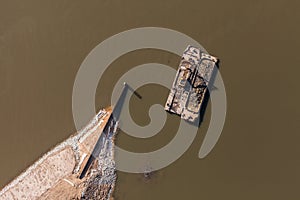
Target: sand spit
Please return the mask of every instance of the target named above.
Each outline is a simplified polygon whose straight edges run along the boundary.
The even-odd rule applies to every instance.
[[[111,131],[117,128],[108,128],[103,137],[102,133],[107,124],[113,127],[117,126],[117,122],[111,117],[111,108],[100,110],[96,116],[91,120],[87,126],[77,133],[58,145],[48,152],[0,191],[0,200],[13,200],[26,199],[30,200],[39,199],[84,199],[84,195],[90,195],[87,188],[91,188],[93,184],[98,184],[94,187],[99,189],[98,196],[90,199],[110,199],[116,178],[115,165],[113,158],[114,142],[114,136],[117,131]],[[85,178],[79,179],[80,174],[87,163],[92,151],[97,144],[98,138],[103,138],[103,145],[100,150],[100,154],[96,155],[96,159],[90,167]],[[105,184],[109,186],[104,187]]]

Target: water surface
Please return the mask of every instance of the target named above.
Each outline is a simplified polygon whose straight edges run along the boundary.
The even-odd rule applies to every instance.
[[[299,199],[298,187],[300,183],[299,139],[300,119],[298,80],[300,58],[298,54],[300,45],[299,34],[299,1],[268,0],[258,1],[199,1],[194,0],[140,1],[102,0],[85,2],[65,0],[61,1],[30,1],[1,1],[0,12],[0,112],[1,129],[0,152],[1,163],[0,186],[5,185],[52,147],[75,131],[72,116],[71,104],[73,83],[81,62],[95,46],[108,37],[131,28],[147,26],[165,27],[185,33],[198,41],[212,54],[218,56],[221,61],[220,68],[225,83],[228,101],[228,111],[225,125],[221,138],[209,156],[202,160],[198,159],[198,152],[209,123],[210,105],[193,144],[181,158],[171,165],[154,174],[151,180],[145,181],[142,176],[118,172],[116,199],[135,200],[176,199],[262,199],[266,200]],[[98,109],[110,105],[110,97],[113,86],[121,75],[133,67],[147,62],[158,62],[176,68],[180,58],[167,52],[152,50],[141,50],[124,55],[114,62],[106,72],[105,78],[100,81],[95,100]],[[156,136],[147,140],[135,139],[121,132],[116,143],[126,149],[139,152],[145,152],[157,149],[165,145],[173,138],[178,126],[179,118],[169,114],[167,123],[163,130]],[[137,90],[143,97],[143,102],[133,97],[130,103],[131,114],[139,125],[149,124],[148,109],[154,103],[164,104],[168,93],[167,89],[157,85],[147,85]]]

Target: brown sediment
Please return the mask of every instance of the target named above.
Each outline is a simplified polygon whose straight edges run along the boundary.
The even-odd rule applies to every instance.
[[[98,188],[98,192],[101,197],[100,199],[109,199],[112,193],[110,192],[114,185],[114,181],[108,184],[92,185],[95,174],[102,176],[101,171],[95,160],[89,169],[86,177],[80,179],[78,178],[92,153],[104,129],[111,118],[112,109],[109,107],[104,110],[102,110],[98,113],[105,113],[98,119],[98,114],[92,119],[86,127],[63,142],[52,149],[14,180],[0,191],[0,200],[27,199],[80,199],[84,191],[88,191],[88,187],[94,187]]]
[[[47,157],[44,162],[39,165],[33,170],[29,174],[8,190],[0,197],[0,199],[6,200],[9,199],[34,199],[39,196],[43,193],[49,188],[53,187],[58,180],[62,178],[68,174],[72,173],[75,163],[74,154],[71,147],[67,147],[54,154]]]

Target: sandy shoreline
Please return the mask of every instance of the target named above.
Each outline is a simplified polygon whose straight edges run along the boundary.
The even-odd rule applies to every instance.
[[[33,164],[7,185],[0,191],[0,200],[19,199],[38,199],[45,193],[51,191],[52,187],[55,187],[65,177],[69,177],[71,176],[76,179],[81,171],[87,159],[95,145],[111,115],[111,108],[107,108],[99,111],[97,115],[90,121],[86,127],[74,134],[64,141],[56,146],[45,154]],[[113,148],[109,150],[113,152]],[[74,183],[73,187],[75,187]]]

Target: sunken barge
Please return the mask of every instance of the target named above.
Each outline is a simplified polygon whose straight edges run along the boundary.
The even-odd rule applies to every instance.
[[[178,115],[183,119],[189,122],[194,123],[200,118],[200,112],[204,102],[205,96],[208,92],[208,88],[211,80],[214,69],[218,61],[218,59],[204,52],[197,48],[192,46],[188,46],[184,52],[170,92],[165,106],[165,110],[171,113],[174,113]]]

